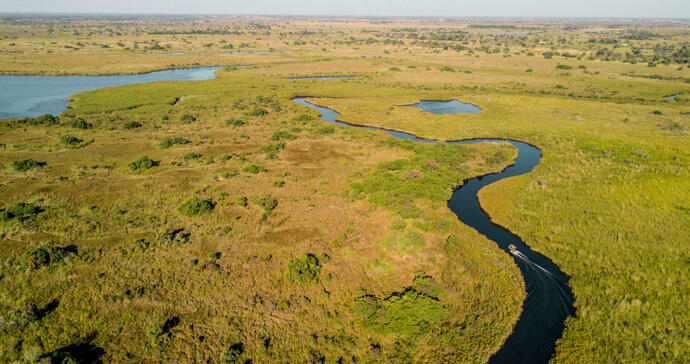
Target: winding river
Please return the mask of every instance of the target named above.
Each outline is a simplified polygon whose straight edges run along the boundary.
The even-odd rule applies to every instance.
[[[508,142],[519,150],[514,164],[497,173],[492,173],[466,180],[461,187],[454,191],[447,205],[459,220],[495,242],[503,250],[511,254],[522,274],[526,287],[527,298],[523,303],[521,316],[512,332],[499,350],[490,358],[490,363],[547,363],[554,354],[556,341],[561,337],[567,317],[574,315],[573,298],[568,282],[568,277],[553,263],[541,254],[534,252],[516,235],[494,223],[480,205],[477,194],[483,187],[503,179],[529,173],[540,163],[541,151],[532,145],[516,140],[478,138],[474,139],[451,141],[446,142],[452,144],[471,144],[485,142]],[[357,125],[336,121],[338,113],[334,110],[312,104],[302,97],[297,97],[293,101],[319,111],[322,120],[339,125],[386,132],[395,138],[411,140],[429,144],[437,140],[421,138],[411,134],[388,129]],[[435,109],[432,101],[424,111],[438,113],[448,113],[447,107]],[[511,253],[509,248],[512,243],[517,249]]]

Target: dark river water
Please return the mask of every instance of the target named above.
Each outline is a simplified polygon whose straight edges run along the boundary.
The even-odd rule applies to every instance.
[[[499,172],[485,175],[467,180],[461,187],[454,191],[447,205],[460,221],[473,228],[494,242],[502,249],[511,255],[519,268],[525,281],[527,297],[523,303],[521,315],[513,331],[499,351],[490,359],[490,363],[547,363],[553,355],[556,342],[562,335],[566,318],[574,314],[573,297],[568,284],[568,279],[555,264],[541,254],[534,252],[516,235],[491,221],[487,213],[481,208],[478,198],[478,193],[483,187],[503,179],[529,173],[540,163],[541,151],[532,145],[515,140],[478,138],[465,140],[449,141],[450,144],[471,144],[485,142],[508,142],[519,150],[514,164]],[[336,121],[338,115],[336,111],[309,103],[303,98],[296,98],[292,100],[319,111],[323,121],[370,130],[381,130],[396,138],[425,143],[437,142],[436,140],[417,137],[411,134],[392,130],[352,124]],[[423,101],[417,104],[426,111],[438,114],[468,112],[468,105],[453,99],[454,103],[445,102]],[[510,254],[509,245],[513,244],[517,248],[516,252]],[[453,109],[452,104],[458,107]]]
[[[65,110],[70,96],[82,91],[92,90],[107,87],[119,86],[159,81],[182,81],[205,80],[215,78],[214,72],[224,67],[202,67],[161,71],[142,74],[90,76],[28,76],[0,75],[0,118],[17,118],[29,116],[33,117],[48,114],[58,115]],[[252,67],[250,66],[229,66],[233,67]]]

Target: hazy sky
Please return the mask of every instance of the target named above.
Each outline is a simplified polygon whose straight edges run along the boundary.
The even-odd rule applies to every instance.
[[[50,12],[73,13],[108,13],[189,14],[221,14],[225,15],[242,14],[273,15],[348,15],[441,16],[455,17],[474,16],[533,17],[653,17],[690,18],[690,0],[436,0],[432,1],[416,0],[340,0],[336,1],[320,0],[183,0],[0,0],[0,12]]]

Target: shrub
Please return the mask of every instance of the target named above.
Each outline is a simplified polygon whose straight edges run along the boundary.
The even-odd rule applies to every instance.
[[[127,123],[123,124],[122,128],[126,130],[131,129],[141,128],[143,125],[139,122],[135,121],[131,121],[129,122],[125,122]]]
[[[190,114],[184,114],[180,116],[179,120],[183,123],[190,123],[196,121],[196,117]]]
[[[48,265],[50,261],[50,255],[45,249],[41,248],[37,248],[27,252],[26,257],[27,264],[29,268],[36,269],[40,268],[42,266]]]
[[[35,118],[29,117],[23,118],[16,121],[16,123],[20,124],[37,126],[42,125],[54,125],[58,123],[59,118],[49,114],[45,114]]]
[[[247,197],[241,196],[236,198],[236,205],[243,207],[246,207],[248,203],[247,202]]]
[[[253,174],[257,174],[261,172],[266,172],[267,170],[263,167],[258,165],[252,164],[243,168],[243,171],[249,173]]]
[[[297,138],[295,135],[291,134],[287,131],[277,131],[275,132],[274,132],[271,138],[271,139],[275,141],[284,140],[293,140]]]
[[[407,222],[406,224],[405,220],[399,219],[401,220],[397,220],[391,223],[390,228],[392,230],[402,230],[406,228],[407,226]]]
[[[455,72],[455,68],[454,70],[452,67],[446,66],[442,66],[444,67],[440,68],[440,71],[445,72]]]
[[[25,172],[31,169],[37,168],[42,166],[46,164],[45,162],[38,162],[32,159],[27,159],[23,160],[18,160],[13,162],[11,166],[13,170],[20,172]]]
[[[184,229],[180,228],[181,229],[167,229],[159,238],[160,243],[170,244],[174,243],[177,244],[184,244],[190,242],[191,233],[184,232]]]
[[[283,143],[277,143],[273,144],[269,143],[269,144],[264,145],[258,150],[262,153],[274,154],[285,148],[285,144]]]
[[[166,149],[171,147],[175,145],[180,145],[189,144],[190,142],[189,140],[182,137],[167,138],[167,137],[163,139],[162,139],[160,143],[159,144],[160,149]]]
[[[308,283],[316,279],[317,279],[322,267],[317,257],[312,254],[306,254],[295,258],[297,259],[292,260],[287,263],[287,268],[285,272],[285,277],[290,281],[301,283]]]
[[[28,267],[32,269],[38,269],[40,267],[58,263],[69,257],[75,256],[77,253],[77,247],[73,245],[63,247],[53,246],[45,246],[28,251],[25,256]]]
[[[277,180],[279,181],[275,181],[273,185],[274,187],[278,187],[279,188],[284,187],[285,183],[285,181],[281,180]]]
[[[311,115],[306,113],[303,113],[299,115],[292,118],[292,121],[310,121],[314,119],[315,118]]]
[[[335,133],[335,129],[334,127],[330,125],[327,125],[320,128],[316,129],[315,133],[319,135],[330,134],[331,134]]]
[[[129,163],[128,166],[131,170],[135,171],[142,170],[147,170],[159,164],[159,162],[154,161],[147,157],[147,156],[143,156],[138,159]]]
[[[257,117],[264,116],[268,114],[268,111],[262,108],[258,107],[252,110],[247,114],[248,116]]]
[[[211,252],[207,255],[209,259],[216,260],[220,258],[221,257],[221,253],[219,252]]]
[[[267,212],[269,212],[273,210],[277,207],[278,203],[278,201],[272,198],[268,197],[264,197],[254,201],[255,204],[261,207]]]
[[[193,160],[201,158],[202,156],[201,154],[194,152],[188,152],[182,155],[183,159],[187,161],[189,160]]]
[[[152,345],[157,345],[161,336],[164,334],[164,326],[157,322],[155,322],[148,326],[146,330],[146,334],[150,341]]]
[[[412,338],[428,332],[433,328],[447,322],[449,318],[448,312],[437,298],[443,289],[432,277],[425,275],[418,275],[415,279],[413,287],[408,288],[401,293],[395,293],[384,299],[380,300],[375,297],[364,292],[357,297],[353,303],[352,308],[354,313],[362,317],[365,325],[382,334],[402,334]]]
[[[430,297],[437,298],[443,293],[444,289],[434,278],[428,275],[418,274],[413,281],[413,289],[418,292],[426,295]]]
[[[132,242],[132,244],[139,250],[143,252],[143,251],[147,250],[150,245],[151,244],[144,239],[138,239]]]
[[[73,136],[66,135],[61,137],[60,142],[62,144],[69,147],[77,147],[81,142],[82,144],[83,140],[75,137]]]
[[[386,334],[390,333],[401,334],[408,336],[413,337],[429,332],[432,327],[438,326],[445,322],[449,319],[449,315],[441,302],[436,299],[420,293],[413,289],[409,289],[400,294],[394,294],[382,301],[380,307],[376,314],[369,318],[367,324],[379,332]]]
[[[658,115],[663,115],[663,112],[659,110],[655,110],[651,112],[653,113],[651,114]]]
[[[525,72],[529,73],[533,72],[533,69],[529,68],[525,70],[527,71]]]
[[[379,163],[378,168],[381,169],[385,170],[394,171],[400,170],[406,167],[408,163],[408,160],[404,159],[399,159],[393,161],[387,162],[383,162]]]
[[[223,364],[234,364],[239,362],[240,357],[243,352],[243,343],[238,343],[231,346],[224,351],[223,352],[220,357],[220,362]]]
[[[178,208],[178,212],[182,215],[190,217],[202,214],[210,213],[214,209],[216,204],[210,200],[203,200],[197,197],[194,197],[181,204]]]
[[[234,118],[232,118],[225,121],[225,124],[229,126],[233,126],[235,127],[247,125],[248,124],[244,121],[240,119]]]
[[[556,67],[556,69],[558,69],[569,70],[573,68],[573,67],[568,65],[562,64],[559,63]]]
[[[70,123],[70,126],[77,129],[89,129],[92,125],[88,123],[82,118],[77,118]]]
[[[21,222],[25,221],[32,218],[42,212],[44,210],[42,208],[31,203],[27,203],[19,202],[11,205],[5,209],[0,210],[0,220],[7,222],[11,220],[17,220]]]
[[[12,312],[8,315],[4,317],[0,317],[0,332],[11,328],[16,329],[20,329],[25,327],[32,323],[37,321],[41,319],[41,312],[35,304],[29,303],[23,308],[19,310]]]

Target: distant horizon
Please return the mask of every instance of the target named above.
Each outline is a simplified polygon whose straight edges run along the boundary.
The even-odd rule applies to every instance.
[[[169,17],[179,16],[194,17],[244,17],[309,18],[360,18],[364,19],[373,18],[392,18],[415,19],[475,19],[498,20],[528,20],[533,19],[574,20],[673,20],[686,21],[690,22],[690,17],[653,17],[631,16],[622,17],[608,16],[543,16],[539,15],[531,16],[524,15],[518,16],[509,16],[471,15],[457,16],[449,15],[445,16],[439,15],[371,15],[341,14],[337,15],[333,14],[256,14],[248,13],[244,14],[238,13],[177,13],[135,12],[61,12],[55,11],[51,12],[47,11],[0,11],[0,16],[26,16],[24,15],[39,16],[140,16]]]
[[[349,0],[345,2],[326,2],[318,0],[293,0],[288,2],[277,0],[255,0],[250,2],[233,0],[121,0],[117,2],[101,0],[25,0],[13,2],[0,3],[0,14],[135,15],[149,16],[158,15],[274,16],[279,17],[356,17],[471,18],[529,18],[604,19],[673,19],[686,20],[690,18],[690,3],[686,0],[656,0],[652,2],[645,0],[486,0],[481,1],[459,0]]]

